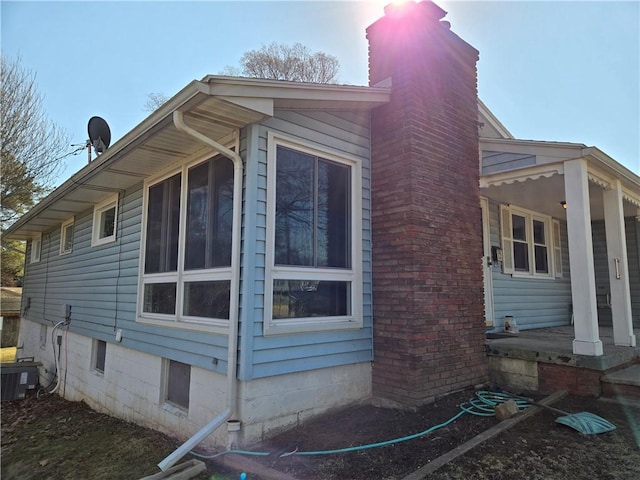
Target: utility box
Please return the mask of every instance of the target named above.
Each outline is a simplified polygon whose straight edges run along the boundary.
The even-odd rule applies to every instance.
[[[35,389],[38,384],[39,378],[38,367],[43,364],[31,361],[25,362],[19,362],[12,363],[5,363],[0,366],[1,386],[1,402],[21,399],[25,398],[27,390]]]

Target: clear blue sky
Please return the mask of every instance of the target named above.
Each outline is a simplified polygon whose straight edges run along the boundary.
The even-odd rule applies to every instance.
[[[1,41],[3,55],[21,55],[24,66],[35,72],[48,116],[71,135],[73,143],[84,143],[88,118],[97,115],[106,119],[112,130],[112,144],[148,116],[143,107],[149,92],[161,92],[170,97],[192,80],[220,72],[228,65],[236,65],[242,53],[269,43],[303,43],[312,50],[334,54],[341,63],[340,83],[359,85],[367,84],[367,46],[364,29],[383,14],[384,1],[346,2],[305,1],[285,2],[262,1],[254,2],[169,2],[159,1],[137,2],[17,2],[1,1]],[[596,146],[639,175],[640,169],[640,1],[619,2],[477,2],[436,0],[448,13],[446,19],[452,23],[452,30],[479,50],[478,79],[479,96],[517,138],[577,142]],[[86,164],[86,154],[68,158],[61,182]]]

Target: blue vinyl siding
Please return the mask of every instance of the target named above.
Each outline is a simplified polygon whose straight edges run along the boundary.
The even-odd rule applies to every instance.
[[[536,163],[536,155],[502,152],[498,152],[483,150],[482,152],[481,167],[481,175],[488,175],[500,172],[522,168],[535,165]]]
[[[371,270],[369,131],[369,113],[305,112],[278,111],[275,116],[262,124],[247,129],[247,145],[250,160],[246,169],[246,185],[256,185],[258,189],[246,188],[245,215],[256,215],[245,219],[242,288],[241,340],[242,354],[239,371],[240,380],[244,380],[368,361],[373,359],[372,343]],[[283,133],[314,145],[319,148],[324,147],[353,156],[360,157],[363,163],[363,270],[364,328],[360,329],[263,336],[266,243],[267,165],[267,137],[269,131]],[[251,224],[255,225],[254,230],[249,232]]]
[[[239,377],[243,380],[372,360],[371,253],[370,217],[369,114],[365,112],[296,112],[280,111],[263,125],[252,125],[241,131],[240,154],[245,160],[241,264],[239,346],[241,354],[239,361]],[[262,330],[265,287],[267,134],[269,130],[281,132],[332,150],[359,157],[363,163],[363,202],[364,328],[355,330],[263,337]],[[41,262],[26,265],[23,299],[32,298],[26,316],[29,320],[52,325],[64,319],[63,304],[71,305],[71,332],[114,343],[116,328],[123,331],[122,346],[226,374],[227,336],[223,335],[163,327],[135,322],[139,278],[143,188],[142,182],[120,194],[116,242],[91,247],[93,205],[75,218],[73,251],[66,255],[59,255],[60,226],[43,234]]]
[[[116,329],[123,329],[123,346],[223,373],[226,371],[226,336],[159,327],[135,322],[136,315],[142,211],[142,183],[121,195],[116,242],[95,247],[91,246],[93,207],[75,218],[73,251],[65,255],[59,255],[60,229],[55,229],[43,235],[41,262],[27,265],[25,276],[24,298],[31,297],[31,307],[26,315],[27,319],[52,325],[63,320],[62,305],[71,304],[71,332],[114,343]]]
[[[495,326],[496,330],[502,330],[505,315],[512,315],[516,320],[518,327],[522,330],[564,325],[569,325],[571,317],[571,295],[566,222],[560,220],[561,240],[562,266],[563,275],[561,278],[534,278],[514,277],[509,274],[503,274],[501,265],[495,263],[492,268]],[[500,247],[499,203],[490,200],[489,205],[491,246]]]

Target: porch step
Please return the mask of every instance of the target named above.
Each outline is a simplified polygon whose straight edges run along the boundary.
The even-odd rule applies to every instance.
[[[640,364],[635,364],[628,367],[603,376],[601,380],[603,395],[607,397],[622,397],[635,400],[640,402]]]

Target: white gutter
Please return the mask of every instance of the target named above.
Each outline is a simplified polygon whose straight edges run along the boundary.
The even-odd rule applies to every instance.
[[[177,110],[173,112],[173,122],[177,129],[197,139],[234,162],[233,218],[231,262],[232,279],[230,290],[230,318],[228,336],[227,376],[227,408],[213,419],[157,465],[163,472],[170,468],[193,448],[229,419],[235,419],[237,412],[237,338],[238,334],[240,245],[243,167],[242,160],[238,153],[226,147],[186,125],[181,111]]]

